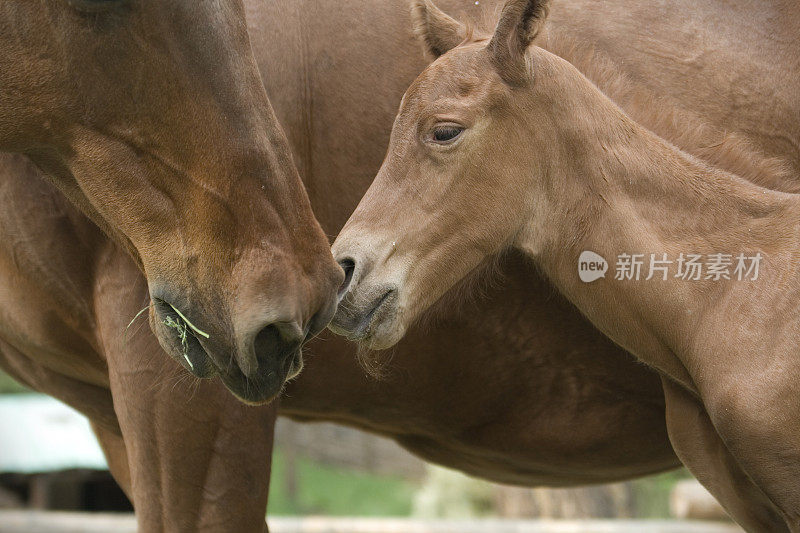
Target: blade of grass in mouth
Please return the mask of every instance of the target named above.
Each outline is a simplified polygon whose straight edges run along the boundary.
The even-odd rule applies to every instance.
[[[207,339],[211,338],[209,334],[201,330],[195,326],[175,307],[171,304],[167,303],[185,323],[193,332]]]

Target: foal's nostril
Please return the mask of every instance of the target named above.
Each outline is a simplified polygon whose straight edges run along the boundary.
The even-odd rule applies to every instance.
[[[340,299],[346,293],[349,286],[352,280],[355,267],[355,261],[349,257],[338,261],[340,266],[343,270],[345,274],[344,280],[341,285],[338,292],[338,296]]]

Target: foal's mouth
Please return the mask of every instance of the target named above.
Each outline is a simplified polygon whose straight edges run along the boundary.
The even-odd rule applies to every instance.
[[[373,299],[371,303],[361,309],[352,309],[352,303],[346,301],[340,304],[339,309],[329,327],[335,333],[343,336],[351,341],[364,342],[368,343],[378,327],[395,313],[394,304],[398,298],[395,288],[388,288],[381,294]]]

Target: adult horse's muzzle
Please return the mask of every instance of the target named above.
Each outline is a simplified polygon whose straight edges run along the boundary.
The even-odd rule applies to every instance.
[[[328,324],[336,309],[336,301],[333,297],[304,324],[292,319],[259,319],[255,317],[236,327],[206,329],[201,320],[206,313],[200,313],[198,309],[181,308],[161,297],[153,296],[152,328],[166,352],[197,378],[211,378],[218,376],[229,390],[242,401],[252,404],[261,404],[272,400],[280,393],[286,381],[296,376],[303,368],[302,349],[303,343],[317,334]]]

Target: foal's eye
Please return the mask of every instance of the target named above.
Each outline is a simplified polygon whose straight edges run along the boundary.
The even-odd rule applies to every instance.
[[[438,125],[433,129],[431,138],[432,142],[440,144],[448,144],[456,140],[465,129],[462,127],[454,124]]]

